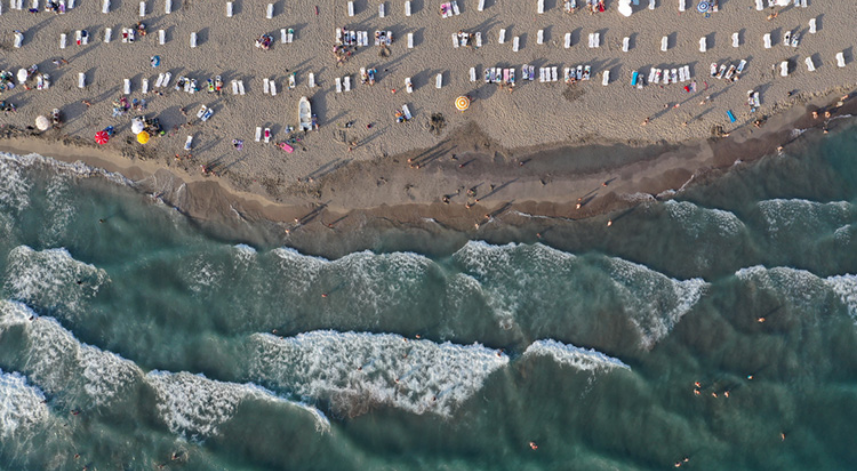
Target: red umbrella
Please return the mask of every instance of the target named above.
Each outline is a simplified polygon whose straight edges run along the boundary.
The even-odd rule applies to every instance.
[[[105,131],[104,130],[97,132],[95,135],[95,140],[97,144],[102,145],[106,144],[109,140],[110,138],[109,134]]]

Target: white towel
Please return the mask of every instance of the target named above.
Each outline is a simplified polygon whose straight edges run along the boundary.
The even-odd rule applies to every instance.
[[[740,33],[736,32],[732,34],[732,44],[733,48],[738,48],[740,44],[739,34]]]
[[[629,51],[630,41],[630,37],[625,37],[623,40],[623,52],[627,52]]]
[[[544,31],[543,29],[539,29],[537,33],[537,44],[541,45],[544,44]]]
[[[572,33],[567,33],[566,32],[565,37],[564,47],[567,49],[571,47],[572,35]]]
[[[266,13],[266,17],[267,19],[271,19],[273,18],[274,10],[274,5],[271,3],[270,2],[267,6]]]
[[[517,52],[519,49],[519,36],[515,36],[513,39],[513,52]]]

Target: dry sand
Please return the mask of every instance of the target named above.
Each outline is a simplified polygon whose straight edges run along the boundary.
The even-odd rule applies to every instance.
[[[707,18],[695,11],[696,1],[687,0],[688,10],[679,15],[676,1],[659,2],[655,11],[639,6],[630,18],[621,17],[610,0],[607,12],[564,14],[560,1],[546,0],[546,14],[536,15],[536,1],[487,0],[484,12],[477,12],[478,0],[459,0],[462,15],[444,20],[438,14],[439,1],[412,0],[413,15],[405,18],[403,1],[385,1],[387,17],[378,18],[377,1],[357,0],[357,16],[346,17],[346,2],[275,1],[275,18],[265,19],[266,1],[235,1],[235,17],[225,18],[225,1],[173,0],[173,14],[163,15],[164,1],[147,1],[148,15],[140,19],[137,0],[113,0],[111,14],[101,14],[101,0],[82,0],[66,14],[13,12],[3,0],[1,68],[14,71],[35,63],[53,78],[49,91],[25,91],[20,87],[0,97],[19,106],[19,112],[0,117],[0,124],[21,128],[58,106],[68,119],[62,129],[43,133],[52,140],[47,148],[22,137],[6,144],[7,150],[34,151],[66,160],[88,157],[88,162],[141,176],[169,168],[181,181],[200,181],[199,165],[214,165],[221,177],[212,178],[260,208],[279,202],[298,209],[279,214],[259,210],[265,217],[286,218],[322,203],[328,211],[369,210],[387,205],[437,203],[436,212],[454,215],[468,201],[495,209],[508,201],[554,204],[565,209],[609,179],[611,188],[597,192],[590,211],[609,209],[612,201],[678,188],[701,169],[728,166],[741,154],[716,152],[717,143],[708,139],[716,125],[733,134],[729,142],[762,142],[756,151],[771,152],[777,144],[749,126],[755,119],[781,115],[781,122],[771,133],[778,136],[814,104],[823,105],[855,87],[853,45],[857,40],[857,11],[851,2],[810,2],[809,9],[786,7],[771,21],[748,0],[720,0],[720,11]],[[573,86],[520,81],[514,93],[481,82],[483,67],[520,65],[593,65],[593,80]],[[148,117],[158,117],[171,132],[143,147],[135,143],[128,127],[133,114],[111,118],[111,102],[120,95],[124,77],[133,80],[132,98],[146,98]],[[202,86],[207,78],[244,79],[247,96],[166,91],[163,96],[140,94],[140,80],[147,77],[152,88],[159,71],[197,78]],[[275,142],[286,137],[284,126],[296,124],[299,97],[310,96],[322,128],[306,136],[293,155],[253,141],[255,126],[271,126]],[[358,30],[391,30],[396,38],[389,57],[380,57],[376,47],[362,48],[340,68],[331,53],[336,27]],[[631,71],[690,64],[699,92],[685,93],[681,85],[630,87]],[[709,78],[709,63],[748,59],[747,70],[735,84]],[[120,133],[99,152],[61,149],[63,142],[75,147],[109,124]],[[482,33],[482,49],[453,48],[450,35],[460,30]],[[122,44],[120,30],[139,21],[145,22],[151,34],[131,44]],[[379,81],[373,88],[359,83],[359,67],[377,67]],[[752,115],[744,102],[749,89],[761,90],[762,109]],[[408,124],[394,124],[393,112],[407,102],[415,118]],[[193,160],[174,161],[188,135],[194,135]],[[463,93],[475,98],[470,110],[462,114],[453,109],[454,98]],[[783,32],[800,28],[802,39],[798,48],[782,46]],[[192,118],[202,103],[217,110],[212,120],[202,124]],[[787,79],[775,75],[771,66],[788,58],[795,69]],[[354,90],[337,95],[333,79],[351,74]],[[428,131],[430,114],[443,113],[446,127],[438,134]],[[253,47],[254,39],[267,32],[276,40],[269,52]],[[277,79],[279,95],[262,95],[262,78]],[[297,38],[293,44],[280,44],[280,28],[295,28]],[[74,45],[74,30],[87,29],[91,37],[88,46]],[[13,29],[25,31],[24,47],[12,49]],[[599,31],[601,48],[587,48],[587,35]],[[833,56],[844,50],[848,67],[837,69]],[[297,72],[297,89],[286,90],[287,73]],[[403,78],[412,76],[416,90],[408,96],[404,90]],[[77,72],[87,72],[87,89],[77,89]],[[771,31],[774,48],[763,49],[761,35]],[[808,73],[803,59],[812,55],[818,70]],[[481,81],[470,84],[468,68],[476,67]],[[807,23],[817,17],[818,34],[807,34]],[[315,72],[317,89],[306,88],[308,72]],[[198,32],[199,46],[192,50],[188,44],[191,32]],[[244,151],[238,152],[230,144],[235,137],[245,141]],[[511,37],[521,36],[521,51],[512,52]],[[660,52],[660,38],[670,36],[670,50]],[[546,45],[536,45],[537,30],[545,29]],[[59,50],[59,34],[68,33],[68,48]],[[157,53],[163,65],[153,70],[148,59]],[[167,44],[157,44],[157,30],[166,29]],[[572,49],[562,47],[566,31],[573,34]],[[611,84],[602,87],[600,73],[609,69]],[[740,32],[741,47],[732,48],[731,33]],[[708,52],[698,52],[701,36],[708,36]],[[103,43],[104,29],[113,28],[113,42]],[[414,33],[416,48],[407,49],[406,33]],[[624,36],[631,36],[630,52],[620,50]],[[507,44],[497,44],[499,29],[506,29]],[[443,89],[434,88],[435,74],[443,73]],[[62,57],[70,63],[57,68],[50,61]],[[730,124],[725,110],[733,110],[739,121]],[[471,217],[462,217],[460,228],[474,225]],[[707,95],[714,101],[701,107],[698,103]],[[475,198],[465,193],[478,186]],[[352,152],[344,142],[357,142]],[[439,203],[444,194],[451,205]]]

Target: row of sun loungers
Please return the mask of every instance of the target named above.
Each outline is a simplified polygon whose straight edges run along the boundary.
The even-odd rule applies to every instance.
[[[663,69],[659,68],[651,68],[649,73],[648,80],[649,84],[660,84],[663,76],[663,84],[667,85],[671,83],[685,82],[692,79],[692,76],[689,65],[686,65],[670,69],[668,68]]]
[[[460,10],[456,0],[450,2],[442,3],[440,7],[440,13],[443,18],[451,18],[449,17],[460,15]]]

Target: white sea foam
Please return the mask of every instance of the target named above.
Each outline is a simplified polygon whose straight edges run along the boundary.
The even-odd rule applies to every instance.
[[[0,369],[0,439],[10,439],[29,429],[48,420],[49,412],[47,405],[43,403],[45,399],[44,394],[36,387],[30,385],[25,377],[18,373],[7,373]]]
[[[22,155],[0,152],[0,166],[5,165],[20,169],[30,168],[39,166],[52,168],[56,173],[85,178],[92,177],[100,177],[117,184],[128,186],[135,186],[134,182],[117,173],[109,172],[102,169],[89,166],[80,161],[69,163],[63,162],[34,153]]]
[[[31,185],[20,167],[12,162],[2,158],[2,153],[0,153],[0,207],[6,207],[17,212],[21,211],[29,206],[29,192]]]
[[[70,199],[69,190],[69,177],[62,174],[55,174],[49,180],[46,190],[46,197],[47,213],[44,226],[45,230],[41,232],[39,237],[43,244],[48,246],[57,244],[71,222],[75,212],[74,207],[69,203]]]
[[[30,304],[49,309],[59,306],[66,308],[68,314],[76,314],[81,301],[96,294],[101,286],[108,280],[106,272],[93,266],[76,260],[64,249],[51,249],[38,251],[26,246],[19,246],[10,251],[4,286],[13,298],[26,301]]]
[[[722,236],[735,236],[745,228],[743,222],[733,213],[725,210],[704,208],[698,206],[690,202],[670,200],[663,204],[669,216],[681,223],[681,228],[692,237],[697,238],[703,235],[716,234]]]
[[[217,434],[220,426],[234,417],[237,409],[242,402],[249,400],[263,401],[296,407],[312,414],[319,430],[329,430],[329,423],[323,413],[303,403],[295,403],[281,399],[268,390],[252,384],[239,384],[223,382],[209,379],[204,376],[187,373],[172,373],[160,371],[153,371],[146,375],[147,381],[155,389],[158,399],[157,409],[172,433],[179,434],[197,440]]]
[[[766,224],[767,231],[774,239],[781,234],[805,233],[809,230],[833,230],[849,222],[851,206],[848,202],[840,201],[836,202],[822,203],[799,199],[775,199],[758,202],[758,207]]]
[[[767,268],[763,266],[755,266],[742,269],[736,272],[736,277],[747,283],[752,283],[761,288],[775,292],[779,298],[804,312],[816,312],[818,308],[818,302],[830,293],[835,282],[827,282],[809,271],[786,267],[779,267]],[[848,284],[843,284],[842,289],[846,288]]]
[[[315,331],[284,339],[266,334],[252,335],[251,342],[256,355],[251,364],[251,375],[276,386],[313,399],[330,401],[334,408],[355,415],[379,405],[399,408],[416,414],[431,413],[450,417],[454,410],[479,390],[488,376],[508,363],[508,357],[500,352],[476,344],[468,346],[456,345],[449,343],[437,344],[427,340],[409,340],[398,335],[326,331]]]
[[[592,349],[581,348],[570,344],[564,344],[552,339],[534,341],[525,351],[523,356],[548,356],[561,365],[569,366],[579,370],[586,371],[601,369],[605,369],[622,368],[630,370],[630,367],[617,358],[614,358]]]
[[[846,275],[834,276],[828,277],[823,281],[827,284],[846,306],[851,317],[857,322],[857,275],[848,274]]]

